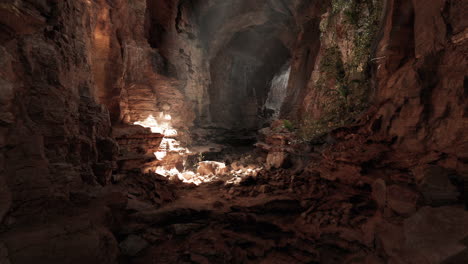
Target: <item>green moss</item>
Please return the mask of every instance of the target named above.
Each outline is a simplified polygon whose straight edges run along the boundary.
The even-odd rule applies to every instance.
[[[326,32],[328,27],[329,21],[328,19],[325,19],[321,20],[321,21],[319,25],[319,29],[321,33],[325,33]]]
[[[355,68],[365,65],[369,59],[371,51],[371,46],[378,29],[382,7],[382,0],[332,0],[331,9],[331,14],[324,24],[327,25],[326,30],[336,30],[327,26],[336,18],[338,14],[344,14],[345,22],[350,28],[351,32],[355,32],[355,36],[351,36],[354,44],[352,66]],[[321,28],[322,32],[325,32],[325,28]]]
[[[283,120],[283,127],[287,129],[287,130],[292,132],[294,130],[294,126],[292,122],[288,120]]]
[[[344,10],[344,14],[347,20],[350,24],[357,27],[362,16],[361,15],[360,3],[359,5],[358,1],[351,1],[348,8]]]
[[[360,14],[361,18],[355,26],[356,32],[357,32],[354,38],[354,58],[355,64],[363,64],[367,63],[370,58],[371,50],[372,43],[378,31],[379,24],[382,7],[381,1],[376,1],[375,5],[372,0],[366,0],[360,5],[360,9],[362,10]]]
[[[373,42],[378,30],[382,6],[382,0],[332,0],[331,9],[327,18],[321,22],[320,29],[323,35],[337,43],[342,40],[351,40],[353,44],[348,51],[346,64],[344,61],[340,50],[337,45],[327,48],[323,51],[319,67],[320,75],[315,84],[316,92],[320,95],[322,112],[320,120],[304,118],[298,126],[297,132],[299,137],[307,141],[322,135],[337,127],[352,123],[368,106],[368,100],[370,88],[369,76],[365,74],[369,63]]]
[[[350,80],[350,70],[349,66],[344,64],[341,53],[338,47],[334,46],[325,50],[321,59],[320,68],[321,73],[319,79],[315,85],[318,92],[322,93],[322,116],[319,120],[306,118],[301,123],[298,130],[298,137],[305,141],[310,141],[322,136],[337,127],[350,123],[364,110],[367,105],[367,83],[359,80]]]
[[[305,142],[309,142],[317,138],[318,137],[322,136],[330,131],[330,127],[328,125],[325,120],[321,119],[319,120],[307,119],[305,120],[304,120],[299,129],[297,133],[299,139],[300,139]]]
[[[335,14],[336,14],[342,11],[348,7],[353,0],[333,0],[331,5],[332,7],[332,13]]]
[[[345,68],[343,62],[341,53],[337,46],[333,46],[333,47],[326,49],[324,54],[321,60],[320,69],[321,73],[322,73],[321,77],[325,77],[328,79],[334,79],[337,83],[341,84],[345,82],[346,77],[346,73]]]
[[[345,67],[342,58],[341,53],[338,48],[339,47],[334,46],[325,50],[325,52],[322,58],[320,66],[321,74],[319,81],[316,83],[320,82],[321,86],[325,85],[325,80],[334,80],[336,84],[335,90],[334,88],[327,92],[335,92],[339,94],[345,101],[349,93],[349,92]]]

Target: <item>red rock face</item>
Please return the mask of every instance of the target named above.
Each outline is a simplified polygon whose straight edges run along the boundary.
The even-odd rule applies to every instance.
[[[371,73],[372,86],[368,93],[372,112],[366,121],[374,132],[384,137],[392,137],[396,140],[395,148],[423,155],[432,151],[447,156],[441,163],[466,174],[466,168],[462,160],[466,160],[467,148],[466,121],[466,81],[465,74],[467,65],[466,50],[466,19],[461,18],[460,14],[466,5],[463,1],[436,1],[430,5],[423,1],[389,1],[383,6],[381,24],[373,45],[375,48],[371,55]],[[335,15],[334,19],[327,19],[331,9],[323,16],[323,7],[310,10],[302,28],[303,32],[298,39],[292,64],[291,78],[288,89],[288,95],[282,108],[282,117],[297,120],[311,118],[316,120],[326,117],[326,109],[338,102],[330,101],[330,97],[318,84],[323,81],[328,87],[336,87],[338,82],[334,79],[316,80],[327,73],[323,62],[332,59],[326,56],[326,49],[332,45],[336,45],[342,61],[348,63],[345,45],[356,45],[343,38],[342,28],[349,28],[346,23],[348,18]],[[323,26],[335,30],[335,35],[331,36],[326,33],[320,33],[318,19]],[[346,79],[354,78],[353,72],[345,69]],[[350,90],[356,89],[349,83]]]
[[[73,248],[88,245],[103,249],[103,257],[98,256],[96,250],[89,251],[88,255],[83,255],[84,259],[102,258],[105,262],[115,257],[116,251],[111,246],[116,242],[107,230],[99,226],[80,234],[78,230],[88,228],[90,224],[84,222],[72,231],[53,228],[54,223],[60,226],[68,221],[54,217],[69,206],[75,194],[87,186],[106,182],[106,171],[112,170],[115,143],[110,137],[110,123],[108,110],[97,103],[92,94],[93,86],[92,71],[90,67],[94,19],[97,7],[88,2],[62,1],[51,4],[43,2],[18,1],[13,3],[1,3],[2,18],[1,67],[0,73],[2,101],[1,134],[1,161],[0,172],[1,186],[0,219],[6,228],[14,228],[19,234],[2,233],[2,241],[10,249],[9,258],[11,262],[26,263],[38,258],[54,262],[62,260],[66,254],[43,253],[44,241],[50,241],[50,246],[62,244],[61,252],[71,252]],[[52,239],[57,234],[67,241],[63,243]],[[29,243],[31,250],[23,251],[25,243]],[[75,240],[77,245],[70,241],[71,236]],[[29,226],[30,232],[22,229]],[[99,219],[100,215],[96,215],[93,219]]]
[[[108,232],[109,223],[104,216],[109,209],[105,206],[97,205],[99,213],[74,211],[78,203],[89,204],[92,189],[115,182],[126,182],[114,172],[144,169],[155,160],[151,148],[158,149],[161,139],[161,135],[140,133],[118,138],[122,146],[120,150],[111,133],[111,124],[128,123],[145,120],[148,116],[161,114],[172,115],[172,125],[182,131],[191,125],[195,114],[180,88],[185,86],[184,80],[174,78],[167,60],[168,54],[162,55],[152,47],[146,32],[151,29],[144,23],[150,19],[154,1],[138,1],[112,1],[18,1],[0,3],[1,24],[0,35],[0,191],[1,253],[0,262],[4,263],[4,256],[13,263],[41,262],[46,263],[70,262],[113,263],[116,259],[117,251],[115,238]],[[47,225],[64,227],[69,221],[74,230],[56,229]],[[130,157],[121,151],[125,150],[144,157]],[[160,188],[148,181],[154,195]],[[178,14],[175,8],[168,19],[172,22]],[[90,222],[76,223],[81,216]],[[47,251],[45,247],[56,248],[58,252]],[[141,145],[148,148],[140,151]],[[41,243],[48,240],[49,244]]]
[[[456,8],[462,5],[460,1],[436,1],[430,5],[424,4],[420,1],[413,1],[414,9],[396,1],[390,9],[383,37],[376,56],[385,58],[377,64],[377,81],[378,89],[375,100],[379,107],[376,118],[381,123],[380,131],[391,136],[396,136],[398,145],[410,151],[424,152],[431,151],[441,152],[456,156],[461,159],[466,159],[467,147],[466,123],[462,120],[466,119],[466,80],[463,72],[467,71],[466,44],[460,37],[460,25],[467,22],[458,18]],[[406,14],[398,13],[399,8],[408,10]],[[395,24],[402,20],[406,22],[402,25]],[[455,27],[458,31],[448,30]]]

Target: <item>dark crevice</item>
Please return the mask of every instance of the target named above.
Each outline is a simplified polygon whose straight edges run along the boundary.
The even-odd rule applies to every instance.
[[[392,29],[390,33],[390,41],[387,49],[388,51],[388,70],[393,73],[397,69],[403,66],[407,62],[411,60],[415,57],[414,21],[414,8],[411,1],[399,0],[395,0],[392,16]]]
[[[183,30],[181,28],[182,13],[183,12],[184,4],[191,0],[180,0],[177,7],[177,15],[175,21],[175,26],[176,30],[178,33],[182,33]]]

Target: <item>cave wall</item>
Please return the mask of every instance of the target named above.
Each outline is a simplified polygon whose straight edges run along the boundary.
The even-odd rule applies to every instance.
[[[190,140],[185,132],[206,103],[202,102],[208,71],[203,69],[202,49],[193,35],[197,34],[189,3],[181,0],[180,5],[173,5],[172,1],[25,1],[0,1],[0,48],[1,56],[0,83],[1,87],[0,156],[0,221],[28,222],[27,215],[37,213],[39,219],[49,213],[44,211],[51,202],[65,206],[76,191],[87,186],[108,184],[114,165],[118,146],[111,137],[111,125],[141,121],[152,115],[156,117],[162,113],[172,115],[172,125],[180,130],[180,137]],[[157,23],[165,26],[160,29]],[[158,33],[161,37],[155,42]]]
[[[373,121],[376,132],[395,137],[396,147],[403,151],[422,153],[430,153],[436,156],[435,160],[447,167],[454,168],[464,174],[468,173],[466,163],[468,152],[467,138],[467,91],[466,73],[468,68],[467,53],[467,22],[460,15],[468,7],[466,1],[435,1],[428,5],[424,2],[415,0],[410,2],[394,0],[389,2],[382,38],[377,48],[375,57],[383,58],[376,63],[376,94],[374,100],[377,106]]]
[[[293,57],[291,75],[286,99],[281,111],[281,118],[291,120],[298,125],[300,137],[304,140],[309,140],[337,127],[354,122],[371,103],[372,85],[369,62],[373,57],[371,56],[383,15],[384,1],[377,0],[367,1],[350,1],[335,0],[327,2],[304,3],[297,13],[297,20],[301,30],[296,40],[293,50]]]
[[[116,169],[116,158],[119,148],[112,136],[112,126],[144,120],[150,115],[158,116],[162,111],[173,116],[172,125],[183,132],[194,120],[195,114],[184,92],[186,81],[174,78],[179,75],[177,62],[184,63],[185,59],[173,60],[175,71],[168,62],[169,56],[152,47],[147,35],[150,17],[147,6],[157,1],[25,1],[0,1],[0,211],[0,262],[31,263],[39,259],[45,263],[115,263],[118,251],[115,237],[109,230],[112,218],[100,188],[110,184],[112,171]],[[178,15],[176,8],[168,29],[177,32],[175,21],[186,19],[184,14]],[[89,203],[98,196],[100,201],[90,209]]]
[[[337,127],[359,121],[373,125],[374,132],[384,137],[394,137],[395,148],[418,153],[432,152],[450,156],[447,166],[461,169],[466,157],[466,79],[465,74],[467,65],[466,50],[466,22],[461,17],[461,13],[466,7],[465,1],[436,1],[429,5],[419,1],[348,1],[335,0],[316,6],[310,4],[305,16],[298,15],[301,32],[294,47],[291,75],[287,96],[280,117],[296,121],[302,137],[307,140]]]
[[[305,2],[297,6],[295,10],[296,14],[295,18],[299,30],[291,48],[292,57],[290,78],[285,101],[281,109],[281,117],[293,120],[300,120],[300,110],[302,101],[308,90],[308,83],[311,77],[320,47],[321,46],[319,25],[320,21],[320,16],[324,11],[328,3],[320,2]]]
[[[155,71],[172,79],[173,83],[164,83],[155,89],[159,102],[159,106],[164,105],[170,108],[169,113],[175,118],[172,125],[186,129],[192,126],[194,121],[199,122],[209,119],[207,108],[209,104],[209,98],[207,94],[207,88],[210,82],[209,68],[205,50],[200,40],[198,8],[200,1],[172,1],[168,0],[160,1],[148,0],[146,24],[145,29],[149,45],[159,54],[153,61],[160,61],[161,67]],[[164,86],[173,87],[178,89],[164,89]]]
[[[97,159],[96,138],[101,137],[106,138],[110,133],[111,122],[116,125],[125,122],[129,123],[142,120],[151,114],[156,115],[163,111],[174,116],[172,120],[174,126],[185,128],[190,127],[195,115],[190,100],[202,93],[199,89],[206,86],[201,79],[191,79],[190,74],[200,74],[208,71],[190,67],[192,59],[194,64],[201,62],[200,51],[192,34],[196,33],[191,19],[190,8],[182,4],[173,6],[172,1],[99,1],[28,1],[2,2],[0,7],[1,17],[2,103],[2,152],[12,150],[26,140],[34,140],[29,144],[38,145],[37,155],[52,163],[86,164]],[[158,31],[153,28],[155,15],[167,28]],[[200,53],[185,55],[182,47],[190,47]],[[155,42],[149,33],[163,35],[161,42]],[[12,155],[11,159],[24,160]],[[162,11],[166,14],[153,13]]]
[[[47,256],[51,262],[58,261],[76,246],[80,245],[90,250],[82,256],[83,261],[99,258],[112,259],[117,252],[106,249],[105,244],[111,245],[115,243],[111,234],[98,226],[91,227],[83,221],[81,228],[88,226],[89,230],[82,233],[75,233],[75,242],[68,240],[51,242],[51,237],[65,235],[67,231],[43,226],[41,231],[24,232],[24,228],[31,228],[53,222],[51,215],[61,212],[70,206],[74,196],[88,186],[107,183],[117,146],[110,137],[111,124],[108,110],[96,102],[92,67],[94,40],[91,36],[97,23],[97,15],[102,8],[100,4],[87,1],[1,1],[0,6],[1,39],[0,48],[0,109],[0,219],[2,231],[17,229],[17,237],[2,232],[1,244],[8,243],[10,251],[9,258],[15,263],[35,262],[35,258]],[[42,247],[55,247],[52,243],[57,243],[56,252],[45,252]],[[104,250],[99,253],[94,247]]]

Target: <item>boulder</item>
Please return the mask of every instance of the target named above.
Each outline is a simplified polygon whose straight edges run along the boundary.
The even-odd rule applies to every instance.
[[[267,157],[266,163],[266,167],[269,169],[274,168],[280,168],[284,165],[287,158],[287,154],[284,152],[270,152]]]
[[[387,205],[393,210],[399,214],[404,215],[410,214],[416,210],[416,206],[418,199],[418,194],[411,190],[407,188],[396,185],[390,185],[387,190]]]
[[[232,161],[231,168],[236,171],[244,168],[245,167],[238,162],[239,161],[234,161],[233,163]]]
[[[453,176],[453,171],[439,166],[432,165],[428,165],[415,170],[415,176],[418,183],[418,189],[422,194],[424,198],[426,203],[435,206],[447,205],[455,202],[459,199],[460,194],[456,187],[451,183],[450,178],[452,174]]]
[[[181,174],[182,180],[190,181],[191,180],[196,176],[195,173],[194,173],[191,171],[187,171],[182,173]]]
[[[148,242],[142,238],[138,236],[134,235],[129,235],[124,241],[119,244],[119,246],[123,254],[127,256],[135,256],[144,249],[148,246]]]
[[[227,173],[228,170],[225,164],[220,162],[210,161],[203,161],[198,164],[197,173],[201,174],[202,175],[219,175]]]
[[[407,252],[411,252],[415,255],[414,259],[418,259],[423,258],[427,259],[428,263],[441,263],[458,255],[463,251],[467,251],[467,246],[462,243],[468,236],[468,212],[464,209],[453,206],[438,207],[440,208],[425,207],[421,208],[418,212],[404,221],[405,248]],[[446,262],[449,263],[468,263],[465,253],[465,259],[461,262]]]

